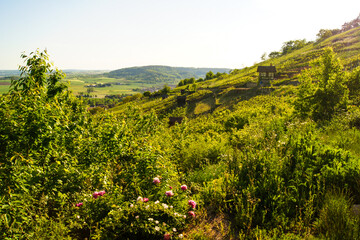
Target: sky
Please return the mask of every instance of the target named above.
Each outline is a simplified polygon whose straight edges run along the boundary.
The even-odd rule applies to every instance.
[[[0,0],[0,70],[13,70],[24,64],[20,56],[23,52],[29,53],[37,49],[42,50],[47,49],[51,60],[58,69],[109,70],[113,70],[126,67],[152,65],[160,65],[190,67],[207,67],[240,68],[260,62],[262,54],[280,50],[283,43],[290,40],[303,39],[310,41],[315,40],[320,29],[331,29],[340,28],[343,23],[353,20],[360,14],[360,0],[304,0],[300,1],[286,0],[103,0]]]

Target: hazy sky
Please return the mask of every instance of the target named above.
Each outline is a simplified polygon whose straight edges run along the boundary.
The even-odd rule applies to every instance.
[[[74,69],[111,70],[125,67],[149,65],[162,65],[192,67],[216,67],[239,68],[252,65],[256,61],[260,61],[261,54],[279,50],[283,42],[298,39],[315,40],[316,35],[321,28],[326,29],[340,28],[343,23],[357,17],[360,12],[360,0],[303,0],[299,1],[283,0],[85,0],[0,0],[0,69],[17,69],[19,64],[23,64],[20,56],[22,52],[28,53],[37,49],[47,49],[51,59],[59,69]]]

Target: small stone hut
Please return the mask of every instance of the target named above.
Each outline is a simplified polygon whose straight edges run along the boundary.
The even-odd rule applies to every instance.
[[[269,65],[271,66],[258,66],[257,72],[259,73],[259,85],[262,86],[270,86],[270,81],[273,80],[274,80],[276,72],[276,67],[271,64]]]

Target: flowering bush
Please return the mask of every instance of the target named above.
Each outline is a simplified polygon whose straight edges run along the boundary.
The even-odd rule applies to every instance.
[[[157,177],[156,176],[153,180],[153,183],[156,184],[160,183],[160,179]]]
[[[191,208],[195,209],[196,207],[196,202],[192,200],[189,200],[188,203]]]
[[[131,201],[124,201],[124,196],[117,198],[119,192],[111,192],[105,195],[105,191],[94,192],[92,195],[86,195],[83,200],[75,205],[78,207],[83,206],[77,209],[74,215],[74,220],[77,224],[76,226],[84,231],[87,229],[94,231],[99,239],[112,239],[116,238],[127,239],[180,239],[184,237],[181,233],[188,221],[195,217],[195,213],[192,211],[188,212],[189,206],[194,209],[196,205],[195,201],[189,200],[187,194],[181,187],[176,189],[165,191],[165,194],[159,194],[169,187],[165,179],[164,183],[158,182],[155,177],[156,186],[150,184],[147,193],[148,197],[139,196]],[[96,228],[90,226],[97,226]]]
[[[175,194],[170,190],[171,191],[166,191],[165,194],[166,196],[171,197]]]

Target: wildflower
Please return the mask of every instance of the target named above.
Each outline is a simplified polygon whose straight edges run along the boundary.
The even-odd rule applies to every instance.
[[[99,193],[98,192],[94,192],[92,196],[93,196],[94,200],[95,198],[96,200],[99,195]]]
[[[137,201],[139,201],[143,202],[143,199],[140,195],[137,199]]]
[[[155,225],[155,230],[158,231],[160,231],[160,227],[156,226]]]
[[[133,208],[135,206],[132,204],[130,204],[130,207]]]
[[[178,213],[176,212],[173,214],[176,216],[178,216]]]
[[[186,191],[187,190],[187,186],[186,185],[182,185],[181,188],[181,190]]]
[[[81,216],[77,215],[77,218],[80,219],[80,217]]]
[[[171,197],[175,194],[170,190],[171,191],[167,191],[165,192],[166,196]]]
[[[171,239],[171,235],[167,233],[165,234],[164,235],[164,240],[170,240]]]
[[[162,203],[162,206],[166,209],[168,209],[168,205],[164,203]]]
[[[149,221],[153,221],[155,219],[151,218],[148,218]]]
[[[179,234],[178,237],[181,239],[184,237],[183,234]]]
[[[154,177],[156,178],[153,178],[153,183],[156,184],[160,183],[160,179],[158,177]]]
[[[170,206],[170,209],[173,209],[173,206]]]
[[[156,219],[155,224],[159,224],[159,221],[157,220]]]
[[[196,206],[196,202],[192,200],[189,200],[188,203],[194,210]]]
[[[80,202],[76,204],[76,207],[79,207],[83,205],[83,204],[84,203]]]
[[[98,194],[100,196],[102,196],[106,193],[105,190],[101,190],[103,191],[99,191]]]
[[[184,219],[186,219],[186,215],[183,215]]]
[[[140,219],[139,218],[138,214],[137,216],[135,216],[136,219]]]
[[[194,212],[193,211],[189,211],[188,214],[189,216],[194,217],[196,216]]]
[[[172,229],[174,233],[175,232],[178,230],[175,228]]]
[[[168,187],[172,190],[173,189],[172,186],[170,186]]]
[[[143,198],[143,202],[148,202],[150,200],[147,198]]]
[[[158,201],[159,200],[155,201],[155,204],[161,203]]]
[[[150,206],[148,205],[144,208],[148,209]]]

